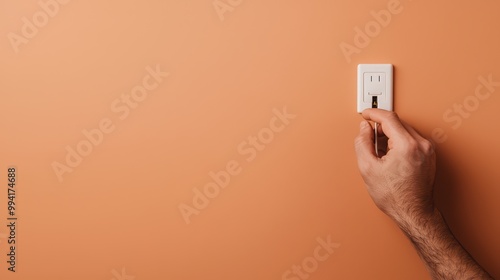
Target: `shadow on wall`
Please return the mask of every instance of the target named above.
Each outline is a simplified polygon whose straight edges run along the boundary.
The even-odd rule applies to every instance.
[[[480,238],[483,232],[482,227],[478,227],[471,224],[471,220],[478,220],[481,215],[479,210],[473,211],[469,208],[463,202],[469,199],[467,196],[467,189],[475,187],[473,186],[467,186],[460,182],[458,174],[461,172],[452,157],[450,153],[446,154],[437,147],[437,169],[434,192],[436,205],[441,212],[452,232],[460,243],[485,270],[487,270],[494,279],[500,279],[500,268],[492,257],[494,248],[490,246],[485,246],[484,241]],[[495,215],[495,213],[489,213],[489,215]],[[484,212],[486,209],[480,209]]]

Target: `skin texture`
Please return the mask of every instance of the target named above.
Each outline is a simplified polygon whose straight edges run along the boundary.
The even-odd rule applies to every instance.
[[[378,109],[366,109],[362,114],[364,120],[360,126],[360,132],[355,141],[355,147],[359,168],[368,192],[378,208],[395,221],[412,243],[428,269],[433,279],[493,279],[482,267],[478,265],[452,234],[439,211],[435,206],[433,200],[433,190],[436,167],[436,156],[432,143],[420,135],[409,125],[401,121],[396,113]],[[378,122],[378,158],[375,152],[373,128],[369,121]]]

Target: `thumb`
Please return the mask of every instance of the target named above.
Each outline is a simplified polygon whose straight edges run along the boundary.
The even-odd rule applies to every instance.
[[[371,165],[371,163],[377,159],[375,152],[374,141],[374,133],[372,128],[368,121],[365,120],[361,122],[359,135],[355,139],[355,150],[357,155],[358,163],[361,170],[366,165]]]

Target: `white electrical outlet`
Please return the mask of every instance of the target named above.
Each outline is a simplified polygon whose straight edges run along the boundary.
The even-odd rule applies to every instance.
[[[392,64],[358,64],[358,75],[357,80],[358,84],[357,91],[357,110],[360,114],[364,109],[371,108],[378,108],[393,111],[393,68]]]

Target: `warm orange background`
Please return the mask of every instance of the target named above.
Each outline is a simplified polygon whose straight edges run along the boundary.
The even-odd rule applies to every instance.
[[[356,66],[360,63],[392,63],[395,67],[395,110],[428,138],[438,126],[446,131],[447,141],[438,145],[439,170],[438,201],[456,237],[495,278],[500,278],[500,162],[499,127],[500,87],[454,130],[442,114],[473,95],[480,75],[500,82],[499,1],[401,1],[402,11],[348,62],[339,47],[342,41],[352,45],[356,27],[364,28],[373,18],[370,12],[385,9],[390,1],[232,1],[220,0],[233,8],[220,19],[211,1],[70,1],[15,53],[7,34],[21,32],[24,17],[30,18],[41,9],[37,1],[1,1],[0,6],[0,107],[1,117],[0,158],[1,176],[0,279],[113,279],[123,269],[137,280],[146,279],[212,280],[281,279],[284,272],[312,255],[319,238],[330,238],[341,246],[310,275],[310,279],[429,279],[426,269],[401,231],[375,207],[365,190],[356,166],[353,143],[361,118],[356,112]],[[64,161],[67,145],[74,147],[84,138],[81,131],[95,129],[103,118],[111,119],[116,128],[60,183],[50,164]],[[238,161],[242,170],[187,226],[178,209],[180,203],[192,205],[193,191],[212,181],[207,173],[222,171],[230,160]],[[18,167],[18,273],[7,272],[5,232],[7,166]],[[110,108],[112,102],[141,83],[146,67],[158,65],[171,75],[122,121]],[[269,125],[274,109],[285,108],[297,117],[248,163],[237,146]]]

